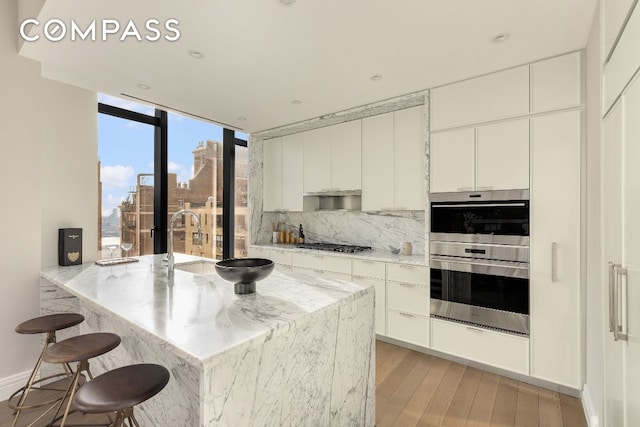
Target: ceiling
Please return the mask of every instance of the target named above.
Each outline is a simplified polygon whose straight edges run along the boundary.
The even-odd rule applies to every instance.
[[[23,44],[19,54],[42,62],[42,76],[115,96],[130,95],[173,110],[203,117],[251,133],[398,96],[585,47],[596,0],[296,0],[292,6],[283,6],[276,0],[38,0],[44,3],[37,17],[42,25],[28,27],[31,34],[38,34],[49,19],[59,18],[70,28],[72,19],[83,30],[93,20],[116,19],[122,24],[121,31],[104,42],[98,29],[98,41],[65,39],[55,43],[44,38]],[[133,37],[120,41],[124,27],[131,18],[143,37],[148,34],[144,24],[150,17],[160,20],[177,19],[180,37],[176,42],[137,40]],[[510,33],[507,42],[496,43],[492,40],[500,33]],[[188,53],[193,50],[203,53],[203,58],[195,59]],[[382,75],[382,80],[372,81],[373,75]],[[138,84],[148,85],[151,89],[141,89]]]

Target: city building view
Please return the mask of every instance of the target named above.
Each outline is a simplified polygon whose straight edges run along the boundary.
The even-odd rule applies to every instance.
[[[168,220],[182,207],[196,213],[201,222],[202,238],[199,242],[196,224],[191,215],[183,215],[174,222],[174,252],[194,255],[216,259],[222,259],[222,237],[223,157],[222,142],[208,140],[199,142],[193,151],[193,160],[192,164],[193,176],[185,182],[181,182],[177,173],[168,173]],[[152,172],[138,172],[135,177],[135,185],[130,189],[126,198],[107,215],[101,214],[99,232],[103,259],[111,255],[105,249],[116,247],[116,256],[124,256],[122,244],[131,243],[132,247],[127,254],[132,256],[154,254],[152,231],[154,224],[154,177]],[[248,152],[245,147],[236,147],[235,180],[235,257],[247,257],[247,196]],[[102,179],[99,184],[101,207],[102,197]]]

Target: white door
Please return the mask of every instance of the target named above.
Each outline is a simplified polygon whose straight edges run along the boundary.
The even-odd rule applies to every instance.
[[[393,166],[394,174],[394,210],[424,210],[425,186],[425,148],[424,135],[425,131],[424,120],[424,106],[419,106],[394,112]]]
[[[276,138],[264,141],[263,146],[263,210],[266,211],[282,210],[282,138]]]
[[[532,172],[531,176],[530,305],[531,375],[538,378],[578,389],[582,386],[581,370],[580,291],[580,176],[581,111],[575,110],[531,118],[531,138]]]
[[[622,213],[621,209],[622,203],[622,180],[621,171],[623,116],[622,111],[622,104],[618,103],[610,113],[604,122],[603,161],[603,188],[602,195],[603,217],[603,254],[605,264],[603,270],[603,299],[605,317],[604,322],[608,325],[611,312],[609,284],[611,280],[609,276],[609,263],[622,265]],[[623,383],[624,374],[622,342],[615,342],[608,326],[605,329],[604,347],[605,371],[604,379],[605,411],[605,427],[623,427],[624,388]]]
[[[625,92],[623,99],[624,121],[624,141],[622,153],[623,165],[623,188],[622,192],[623,220],[623,230],[622,234],[623,246],[622,263],[627,271],[626,281],[622,283],[622,310],[624,329],[628,338],[623,344],[624,348],[625,416],[625,427],[640,426],[640,249],[639,245],[640,235],[640,79],[636,78],[632,84]]]
[[[476,128],[476,190],[529,189],[529,118],[505,122],[482,126]]]
[[[439,192],[470,191],[475,190],[475,132],[473,128],[443,132],[431,135],[430,144],[430,192],[434,193]]]
[[[296,211],[303,211],[303,133],[296,133],[298,134],[289,135],[282,138],[282,206],[283,210]]]
[[[393,208],[393,112],[366,118],[362,120],[362,211],[389,210]]]
[[[334,190],[359,190],[362,188],[361,181],[361,120],[355,120],[329,127],[331,134],[331,188]]]
[[[304,192],[311,192],[326,191],[330,189],[330,175],[331,171],[330,160],[331,133],[329,127],[325,127],[306,132],[303,137],[304,141],[303,156]]]

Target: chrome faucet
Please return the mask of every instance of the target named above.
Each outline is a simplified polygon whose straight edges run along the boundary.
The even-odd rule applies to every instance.
[[[177,218],[185,214],[189,214],[193,216],[195,220],[197,226],[198,234],[198,244],[201,244],[202,240],[202,232],[200,220],[197,214],[193,211],[182,208],[175,213],[174,213],[170,220],[170,224],[169,243],[167,256],[168,264],[168,273],[171,274],[174,270],[174,257],[173,253],[174,239],[174,223]]]

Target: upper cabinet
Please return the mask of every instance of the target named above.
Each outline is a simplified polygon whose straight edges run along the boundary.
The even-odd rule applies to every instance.
[[[519,119],[506,122],[501,122],[477,127],[441,132],[432,135],[430,155],[431,162],[430,179],[430,189],[431,193],[444,192],[496,190],[509,189],[529,189],[529,119]]]
[[[581,105],[580,76],[580,56],[577,51],[576,53],[570,54],[531,64],[531,113],[543,112]]]
[[[423,105],[362,119],[362,210],[424,210],[425,179],[425,159],[424,138],[425,126]]]
[[[603,55],[603,59],[607,58],[615,42],[629,12],[634,0],[603,0],[602,14],[603,16],[603,40],[604,44]]]
[[[266,140],[263,145],[263,211],[302,211],[303,201],[302,197],[303,189],[302,183],[303,177],[302,168],[303,156],[302,133]]]
[[[345,190],[361,190],[361,119],[304,132],[304,192],[315,192]]]
[[[434,131],[506,118],[515,117],[529,113],[529,65],[515,68],[437,88],[431,91],[431,130]]]
[[[608,111],[632,78],[640,66],[640,56],[638,48],[640,44],[640,7],[636,6],[620,37],[615,49],[608,62],[605,64],[603,72],[603,114]],[[611,3],[611,0],[606,3]]]

